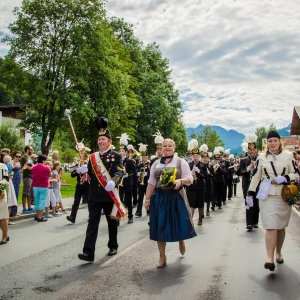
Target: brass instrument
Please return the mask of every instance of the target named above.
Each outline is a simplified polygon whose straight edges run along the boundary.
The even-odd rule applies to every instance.
[[[220,165],[214,164],[213,167],[215,174],[217,170],[218,170],[219,166]]]
[[[141,167],[140,172],[140,177],[138,179],[140,183],[140,185],[144,185],[144,176],[146,168],[145,167]]]
[[[123,178],[124,174],[123,173],[123,176],[122,177],[118,186],[121,187],[119,186],[123,187],[123,183],[124,177]],[[124,172],[125,174],[126,172],[126,163],[124,166]]]
[[[192,170],[193,181],[196,182],[197,182],[197,178],[195,169],[196,165],[195,162],[194,162]]]

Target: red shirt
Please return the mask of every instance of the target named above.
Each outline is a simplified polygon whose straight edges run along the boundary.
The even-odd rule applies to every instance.
[[[51,171],[50,167],[46,165],[42,164],[37,164],[33,166],[32,171],[32,187],[48,188],[49,184],[49,174]]]

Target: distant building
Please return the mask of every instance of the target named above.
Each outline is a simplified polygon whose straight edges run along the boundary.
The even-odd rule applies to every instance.
[[[292,120],[291,131],[290,133],[293,135],[300,135],[300,106],[296,107],[294,107]]]
[[[31,139],[32,141],[32,137],[30,133],[26,132],[26,130],[22,128],[18,128],[17,126],[21,121],[19,115],[25,107],[31,106],[28,104],[21,104],[19,105],[0,106],[0,126],[4,124],[11,123],[13,127],[20,136],[24,141],[24,146],[28,144]]]

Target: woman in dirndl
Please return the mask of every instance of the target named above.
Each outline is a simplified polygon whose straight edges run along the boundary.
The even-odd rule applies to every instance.
[[[291,152],[283,150],[280,134],[276,131],[270,131],[267,136],[267,143],[266,152],[259,154],[248,191],[248,201],[253,201],[251,197],[255,196],[260,199],[259,204],[263,228],[266,230],[265,235],[265,241],[268,259],[268,260],[264,265],[265,269],[269,269],[271,271],[275,271],[274,257],[275,249],[276,251],[276,263],[281,264],[284,262],[281,251],[285,237],[285,228],[288,227],[292,208],[289,204],[282,199],[281,193],[284,184],[287,184],[299,178],[299,171]],[[261,195],[259,190],[256,196],[256,188],[260,182],[260,189],[265,185],[264,181],[270,185],[266,189],[265,196]]]
[[[156,268],[161,268],[165,266],[167,259],[165,254],[166,242],[179,242],[179,249],[182,255],[185,253],[185,247],[184,240],[195,237],[196,233],[194,229],[189,206],[183,185],[189,186],[193,181],[193,177],[188,164],[185,160],[180,158],[174,154],[175,150],[175,142],[171,139],[165,139],[162,144],[163,154],[162,158],[153,163],[150,172],[146,194],[145,206],[146,210],[150,210],[150,239],[157,242],[160,257]]]

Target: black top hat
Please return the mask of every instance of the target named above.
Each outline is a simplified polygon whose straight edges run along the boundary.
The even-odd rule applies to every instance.
[[[95,125],[95,127],[99,129],[98,137],[99,136],[106,136],[107,138],[112,139],[110,131],[106,129],[108,125],[108,119],[104,117],[99,117],[101,118],[96,119],[93,124]]]

